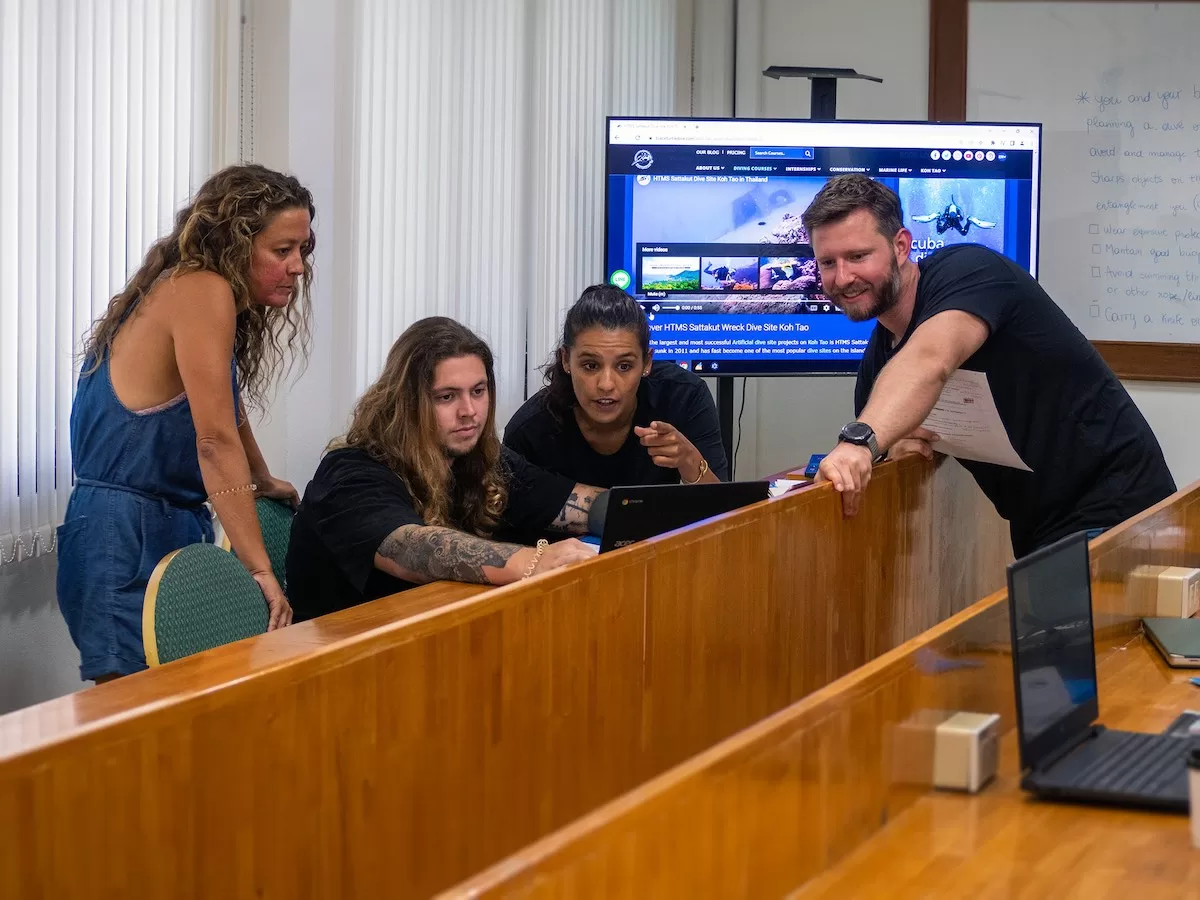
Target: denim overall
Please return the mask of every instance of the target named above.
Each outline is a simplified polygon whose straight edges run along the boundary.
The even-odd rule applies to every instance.
[[[143,596],[152,571],[164,556],[189,544],[213,541],[213,528],[198,460],[197,435],[186,393],[159,407],[135,413],[124,406],[114,392],[107,353],[97,368],[79,379],[70,419],[71,446],[76,477],[63,524],[58,529],[57,593],[59,605],[81,657],[80,676],[87,681],[108,673],[127,674],[146,668],[142,635]],[[232,387],[237,411],[236,368]]]

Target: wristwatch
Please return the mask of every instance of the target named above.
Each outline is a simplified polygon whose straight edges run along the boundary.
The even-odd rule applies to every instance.
[[[873,461],[879,456],[877,439],[872,428],[864,422],[854,421],[844,425],[839,434],[839,442],[845,442],[865,447],[869,450]]]

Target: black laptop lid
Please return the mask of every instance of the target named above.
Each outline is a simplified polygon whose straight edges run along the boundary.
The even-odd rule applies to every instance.
[[[740,482],[614,487],[609,491],[599,552],[603,553],[766,499],[769,489],[768,481],[746,481]]]
[[[1091,598],[1091,585],[1086,531],[1058,541],[1009,565],[1007,573],[1021,764],[1023,769],[1037,768],[1042,760],[1087,730],[1099,715]]]

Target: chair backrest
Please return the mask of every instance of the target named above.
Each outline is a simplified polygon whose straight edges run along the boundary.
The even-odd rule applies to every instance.
[[[286,593],[286,559],[294,511],[289,504],[266,498],[257,498],[256,509],[265,546],[275,578]],[[217,545],[228,551],[233,552],[227,533],[223,529]]]
[[[286,593],[286,559],[294,511],[290,505],[279,501],[265,498],[258,498],[255,503],[264,542],[276,580]]]
[[[147,585],[143,608],[143,642],[147,664],[154,666],[208,649],[267,632],[269,617],[268,608],[257,582],[233,555],[212,544],[199,543],[186,546],[167,555],[156,567]]]

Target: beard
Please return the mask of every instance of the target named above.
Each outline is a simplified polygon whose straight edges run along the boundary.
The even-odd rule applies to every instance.
[[[878,284],[869,283],[868,288],[874,296],[874,303],[869,306],[848,308],[843,305],[843,295],[841,291],[832,290],[826,285],[825,291],[839,309],[852,321],[858,322],[875,318],[888,312],[898,304],[902,287],[898,263],[893,254],[891,261],[891,267],[886,279]]]
[[[479,445],[479,438],[477,437],[475,441],[469,445],[445,446],[444,449],[446,456],[452,461],[469,457],[476,450]]]

